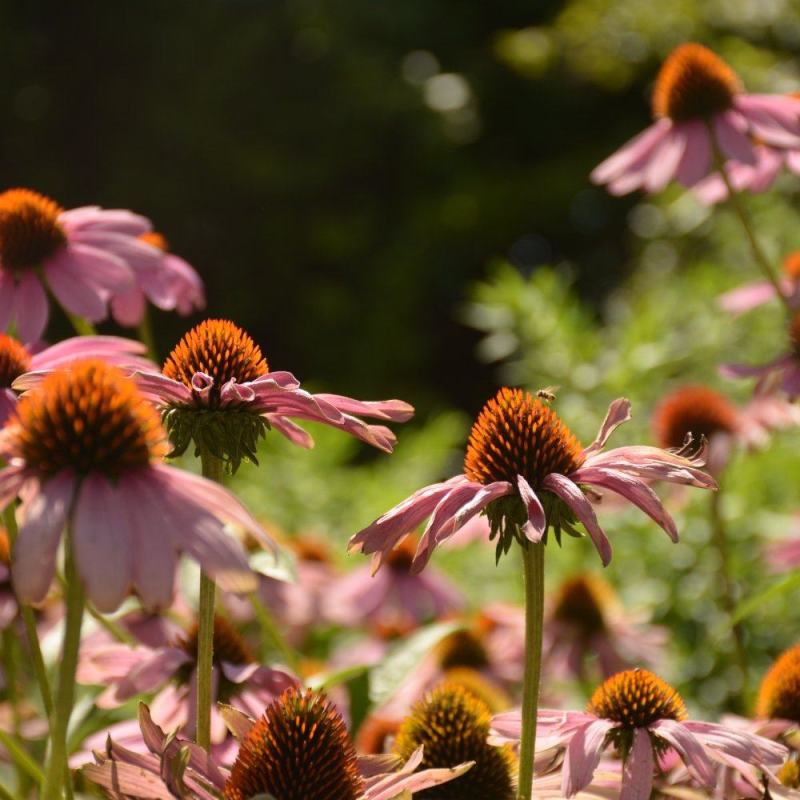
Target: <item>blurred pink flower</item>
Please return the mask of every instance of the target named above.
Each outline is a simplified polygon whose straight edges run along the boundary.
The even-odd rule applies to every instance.
[[[39,381],[41,375],[66,366],[77,361],[89,358],[98,359],[117,366],[124,371],[131,371],[152,369],[155,365],[144,356],[146,348],[138,341],[113,336],[85,336],[69,338],[55,345],[42,348],[27,346],[4,334],[0,334],[0,427],[6,422],[16,406],[18,398],[15,390],[22,391],[28,385]]]
[[[567,798],[573,797],[590,783],[605,750],[613,746],[623,758],[621,800],[650,800],[657,756],[669,749],[674,750],[685,764],[694,780],[703,787],[710,789],[716,786],[719,764],[728,764],[731,759],[761,768],[774,767],[781,764],[789,752],[785,747],[760,736],[742,732],[720,724],[687,720],[686,709],[677,691],[655,675],[645,670],[637,669],[615,674],[599,686],[593,695],[586,712],[541,709],[538,716],[537,753],[553,749],[564,750],[561,790]],[[521,730],[521,712],[515,711],[494,717],[492,741],[499,744],[519,741]]]
[[[93,205],[65,211],[47,197],[26,189],[11,189],[0,194],[0,331],[15,321],[17,338],[27,342],[39,339],[46,328],[49,314],[45,285],[67,311],[92,322],[102,321],[106,316],[110,295],[128,290],[134,285],[135,272],[158,264],[159,253],[136,238],[150,230],[150,223],[145,218],[124,210],[105,210]]]
[[[325,601],[329,618],[342,625],[352,627],[368,622],[385,626],[406,625],[412,628],[456,611],[463,607],[464,599],[461,593],[442,575],[433,570],[414,575],[410,570],[417,544],[412,537],[408,537],[393,550],[385,562],[385,568],[376,574],[367,566],[360,567],[333,582],[326,590]]]
[[[550,526],[559,538],[561,527],[571,531],[577,522],[582,522],[605,564],[611,560],[611,546],[586,495],[595,488],[606,489],[625,498],[652,518],[677,542],[676,525],[647,482],[657,480],[706,488],[717,488],[713,479],[698,468],[704,463],[701,453],[684,454],[645,446],[628,446],[601,453],[612,431],[630,418],[630,402],[621,398],[612,403],[595,441],[584,449],[548,405],[524,391],[505,388],[486,404],[471,431],[463,474],[421,489],[350,539],[349,550],[372,554],[377,568],[388,559],[393,549],[426,518],[430,517],[411,565],[412,573],[423,570],[435,548],[462,528],[469,520],[483,511],[491,521],[493,538],[498,535],[498,554],[507,551],[517,534],[533,542],[545,541]]]
[[[731,313],[743,313],[766,303],[776,298],[776,292],[773,284],[768,281],[761,281],[739,287],[720,296],[718,301],[721,308]],[[793,308],[800,308],[800,251],[794,251],[785,257],[783,263],[783,274],[779,280],[781,291]]]
[[[114,708],[140,695],[156,693],[150,705],[153,718],[157,724],[170,730],[179,729],[184,736],[195,736],[196,693],[197,624],[171,641],[149,646],[142,644],[132,647],[117,642],[105,643],[101,642],[82,646],[77,676],[78,683],[106,686],[95,702],[98,708]],[[252,715],[259,715],[265,706],[289,687],[297,684],[297,680],[288,670],[258,665],[249,646],[235,628],[219,615],[214,622],[214,647],[212,681],[211,742],[217,746],[216,755],[223,759],[232,752],[224,720],[218,711],[217,702],[225,703]],[[131,734],[130,725],[123,723],[120,734]]]
[[[206,306],[204,283],[195,270],[183,259],[171,253],[166,239],[160,233],[149,232],[139,235],[139,240],[155,249],[160,258],[136,271],[136,284],[126,291],[116,293],[111,299],[112,316],[121,326],[134,327],[140,324],[144,316],[147,300],[160,309],[168,311],[174,310],[184,317]]]
[[[757,163],[756,141],[789,152],[800,150],[800,100],[788,96],[745,94],[734,71],[713,52],[699,44],[688,43],[678,46],[665,60],[656,79],[652,101],[653,113],[656,119],[652,125],[595,168],[591,175],[592,182],[606,184],[611,194],[622,195],[641,188],[650,193],[660,192],[674,178],[687,187],[692,187],[716,168],[713,157],[716,146],[725,161],[755,167]]]
[[[8,465],[0,471],[0,507],[6,507],[19,495],[23,501],[17,510],[19,532],[12,555],[12,574],[19,599],[34,604],[42,601],[53,579],[59,545],[67,520],[71,519],[71,541],[77,570],[89,598],[101,611],[113,611],[129,593],[136,592],[146,607],[162,608],[170,606],[178,554],[189,553],[225,590],[250,591],[256,586],[241,545],[225,530],[224,520],[234,521],[260,539],[267,548],[275,544],[233,495],[214,482],[158,463],[165,451],[164,432],[155,409],[117,368],[97,360],[80,362],[46,376],[40,388],[24,394],[0,438],[0,453]]]
[[[607,678],[635,663],[655,664],[662,658],[667,638],[667,631],[660,627],[649,625],[643,617],[624,608],[610,585],[598,575],[589,572],[577,574],[563,581],[550,600],[545,619],[543,653],[544,658],[543,667],[551,679],[562,680],[568,677],[584,682],[588,679],[587,660],[593,656],[597,656],[597,665],[602,678]]]
[[[742,378],[753,377],[758,378],[756,386],[756,392],[763,395],[771,394],[776,389],[783,392],[791,402],[800,397],[800,311],[792,317],[789,328],[789,351],[781,355],[777,358],[763,365],[725,364],[720,367],[720,374],[729,378]]]

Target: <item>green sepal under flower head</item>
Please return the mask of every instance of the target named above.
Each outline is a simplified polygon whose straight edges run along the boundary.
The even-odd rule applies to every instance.
[[[257,448],[259,440],[265,436],[270,427],[268,421],[259,414],[245,408],[198,408],[175,406],[164,409],[162,413],[162,421],[168,433],[172,449],[167,457],[178,457],[184,454],[193,441],[195,448],[195,457],[205,452],[224,462],[226,471],[231,475],[238,470],[243,460],[258,465]]]
[[[529,521],[524,504],[516,494],[494,500],[484,511],[490,525],[490,541],[497,537],[496,554],[496,562],[499,562],[501,556],[508,553],[514,541],[525,547],[529,541],[522,530],[523,526]],[[560,548],[562,531],[573,537],[580,538],[586,535],[575,527],[579,522],[569,507],[557,497],[548,492],[541,492],[539,496],[543,506],[547,523],[547,528],[541,541],[546,545],[551,528],[556,541]]]

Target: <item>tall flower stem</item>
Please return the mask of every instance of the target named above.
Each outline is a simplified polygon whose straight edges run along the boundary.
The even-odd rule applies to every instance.
[[[523,554],[525,603],[525,657],[522,706],[522,724],[519,761],[518,800],[531,800],[533,776],[542,652],[542,640],[544,609],[544,544],[527,542],[522,549]]]
[[[73,328],[79,336],[91,336],[96,335],[97,331],[93,324],[84,318],[71,313],[63,309]]]
[[[60,664],[58,689],[51,720],[51,741],[50,758],[46,773],[42,800],[61,800],[64,791],[68,797],[72,795],[71,775],[68,769],[67,732],[75,696],[75,683],[85,598],[83,587],[77,572],[72,551],[71,535],[67,531],[65,552],[66,606],[64,638]]]
[[[756,235],[753,225],[740,193],[733,186],[727,171],[714,131],[710,129],[711,140],[713,145],[715,163],[727,190],[729,204],[742,225],[754,259],[767,280],[773,287],[777,295],[784,305],[790,316],[794,313],[788,298],[784,292],[769,260],[761,246]]]
[[[722,578],[721,595],[721,601],[726,615],[732,621],[736,607],[735,588],[731,571],[729,546],[724,519],[721,510],[721,497],[722,493],[721,489],[710,493],[710,524],[713,543],[718,553],[720,564],[720,573]],[[744,700],[745,707],[749,696],[749,673],[747,652],[744,639],[744,632],[741,622],[733,622],[731,627],[737,664],[740,670],[742,683],[740,695]]]
[[[197,743],[206,750],[210,750],[210,726],[212,683],[214,619],[216,594],[216,583],[201,569],[198,615],[197,686]],[[223,483],[223,462],[203,449],[201,453],[202,475],[219,483]]]
[[[53,710],[53,700],[44,660],[39,642],[34,613],[30,606],[20,603],[20,615],[22,619],[33,668],[46,716],[50,720]],[[14,504],[12,503],[6,509],[4,513],[4,520],[6,529],[12,549],[17,535],[17,528]]]
[[[154,361],[158,361],[158,357],[150,312],[148,307],[145,307],[144,314],[138,328],[139,340],[146,346],[149,357]]]

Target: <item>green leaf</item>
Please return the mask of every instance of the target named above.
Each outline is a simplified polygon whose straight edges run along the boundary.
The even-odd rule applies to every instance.
[[[33,779],[37,783],[41,785],[44,780],[44,775],[40,767],[27,752],[19,741],[13,736],[0,729],[0,742],[5,748],[13,761]]]

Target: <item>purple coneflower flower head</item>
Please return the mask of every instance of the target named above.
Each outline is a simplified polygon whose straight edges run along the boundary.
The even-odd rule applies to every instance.
[[[139,719],[143,738],[150,752],[144,755],[130,751],[110,739],[104,752],[95,752],[96,763],[84,766],[82,772],[87,779],[101,787],[115,800],[154,798],[190,800],[249,800],[256,797],[268,796],[280,800],[388,800],[422,791],[458,778],[472,766],[467,763],[441,769],[418,770],[423,754],[419,750],[405,763],[395,758],[357,758],[343,720],[335,707],[322,695],[290,689],[270,704],[257,721],[227,708],[228,724],[240,743],[237,758],[229,771],[192,742],[166,735],[152,720],[146,706],[140,705]]]
[[[49,313],[45,285],[68,312],[93,322],[106,318],[109,296],[126,291],[134,285],[135,270],[158,263],[158,252],[135,237],[150,230],[149,220],[125,210],[105,210],[93,205],[65,211],[49,198],[27,189],[11,189],[0,194],[0,331],[15,321],[17,336],[24,341],[33,341],[40,338],[47,324]]]
[[[491,522],[492,538],[497,537],[497,555],[508,551],[514,539],[542,542],[552,527],[558,541],[562,530],[581,536],[575,526],[582,523],[606,565],[611,559],[611,545],[599,524],[589,497],[597,497],[596,489],[605,489],[620,495],[646,513],[677,542],[678,534],[674,522],[648,483],[657,480],[716,489],[715,481],[699,468],[704,462],[701,453],[673,452],[645,446],[629,446],[601,452],[614,429],[630,418],[630,403],[623,398],[612,403],[595,441],[585,449],[547,403],[523,390],[504,388],[484,406],[470,433],[463,474],[420,490],[351,538],[348,549],[373,554],[379,567],[401,540],[430,516],[410,569],[414,572],[422,570],[436,547],[459,531],[469,520],[483,511]]]
[[[112,611],[131,593],[137,594],[146,607],[165,608],[171,604],[177,557],[182,551],[194,558],[224,589],[249,592],[256,587],[242,546],[225,530],[225,521],[235,522],[261,539],[265,546],[275,547],[268,535],[232,494],[213,482],[159,463],[166,451],[165,434],[155,409],[121,371],[102,361],[82,361],[46,376],[40,387],[22,396],[0,439],[0,453],[8,465],[0,471],[0,506],[5,507],[19,495],[23,501],[17,511],[19,533],[12,556],[13,581],[20,600],[36,604],[44,598],[54,576],[59,544],[68,521],[76,567],[90,600],[102,611]]]
[[[153,231],[139,235],[139,240],[154,249],[158,255],[157,259],[136,272],[136,284],[126,291],[115,294],[111,299],[111,309],[113,317],[121,326],[134,327],[141,323],[145,313],[147,300],[161,310],[176,311],[184,317],[206,306],[204,284],[195,270],[183,259],[169,251],[169,246],[164,236]]]
[[[724,61],[706,47],[695,43],[679,45],[665,60],[656,79],[652,100],[653,114],[657,121],[594,169],[590,177],[595,183],[606,184],[611,194],[622,195],[641,188],[650,193],[660,192],[674,179],[691,188],[716,168],[714,161],[715,147],[725,162],[733,161],[754,167],[757,163],[756,142],[787,151],[800,150],[800,100],[789,96],[744,94],[738,77]]]
[[[407,624],[412,628],[456,611],[463,607],[464,601],[459,591],[442,575],[432,570],[421,573],[411,573],[411,567],[416,549],[416,540],[409,536],[391,552],[385,561],[385,568],[374,574],[368,566],[358,568],[330,585],[326,594],[326,602],[331,620],[350,627],[367,622],[380,625]]]
[[[543,645],[544,667],[550,676],[561,680],[568,676],[580,681],[586,681],[589,676],[589,660],[595,656],[601,677],[606,678],[639,662],[654,664],[662,656],[667,636],[666,631],[659,627],[647,625],[641,617],[626,610],[610,585],[598,575],[586,572],[567,578],[557,589],[546,614]]]
[[[667,448],[678,447],[689,438],[696,441],[704,437],[708,442],[707,468],[713,475],[725,468],[735,444],[748,448],[762,447],[768,440],[770,430],[785,428],[800,423],[800,410],[773,394],[758,391],[742,409],[738,408],[721,393],[709,387],[701,385],[686,385],[673,390],[660,401],[653,414],[653,429],[658,445]]]
[[[611,747],[619,752],[624,762],[620,800],[649,800],[659,759],[673,750],[684,763],[693,779],[706,789],[716,786],[718,767],[735,761],[765,769],[782,764],[788,752],[784,746],[759,736],[741,732],[719,724],[688,720],[684,703],[676,690],[651,672],[637,669],[618,673],[596,688],[586,712],[539,710],[537,734],[537,752],[557,749],[565,751],[562,769],[562,792],[570,799],[589,784],[604,752]],[[495,717],[493,721],[494,740],[502,742],[518,741],[521,733],[521,718],[518,710]]]
[[[198,627],[195,623],[186,631],[169,642],[153,646],[98,642],[93,647],[83,647],[77,677],[80,683],[102,685],[106,688],[96,701],[98,708],[114,708],[141,694],[156,693],[150,705],[152,715],[157,724],[169,730],[179,730],[183,736],[194,737],[196,724],[196,672]],[[214,620],[212,683],[211,739],[217,757],[223,759],[232,751],[227,729],[216,702],[225,703],[250,715],[259,714],[265,706],[291,686],[297,685],[297,679],[285,669],[268,667],[259,664],[247,642],[227,620],[218,616]]]
[[[391,452],[396,442],[394,434],[385,426],[365,423],[360,417],[374,418],[382,421],[403,422],[412,416],[413,408],[400,400],[360,401],[337,395],[308,393],[290,372],[271,372],[262,352],[249,335],[232,323],[224,320],[207,320],[188,332],[167,359],[160,374],[141,374],[136,377],[143,390],[162,407],[164,418],[174,446],[174,455],[183,452],[191,443],[226,461],[234,471],[244,457],[254,461],[257,442],[268,428],[274,428],[294,443],[304,447],[313,447],[313,438],[292,420],[297,419],[319,422],[342,430],[386,452]]]
[[[721,308],[731,313],[738,314],[745,312],[762,305],[776,298],[775,288],[770,281],[761,281],[748,284],[729,291],[719,297],[718,301]],[[782,274],[778,281],[782,293],[787,299],[792,308],[800,308],[800,251],[795,251],[790,253],[784,258],[782,266]]]
[[[800,312],[796,312],[789,324],[788,337],[790,346],[788,351],[772,361],[762,365],[726,364],[720,367],[720,374],[729,378],[744,378],[753,377],[758,378],[755,391],[760,394],[770,394],[776,389],[783,392],[790,402],[800,397]]]
[[[42,348],[29,347],[4,334],[0,334],[0,427],[6,422],[16,406],[18,398],[16,393],[40,382],[44,374],[80,360],[98,359],[117,366],[124,371],[145,370],[151,369],[155,366],[144,356],[146,348],[138,341],[113,336],[85,336],[69,338],[55,345]]]
[[[773,720],[791,722],[795,727],[800,726],[800,644],[796,644],[785,651],[777,658],[765,675],[759,688],[756,710],[756,716],[763,720]]]

